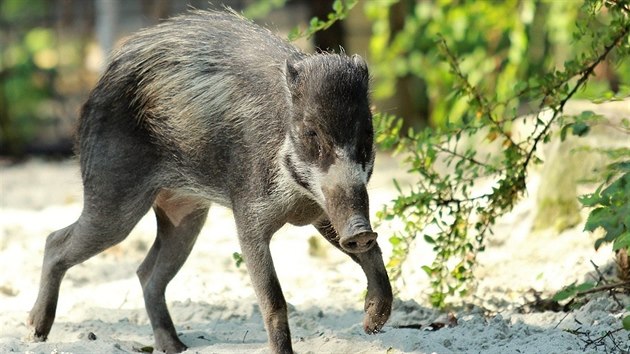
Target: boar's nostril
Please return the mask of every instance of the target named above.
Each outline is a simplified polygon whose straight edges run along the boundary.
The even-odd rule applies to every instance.
[[[375,232],[364,232],[343,238],[343,236],[340,240],[340,245],[346,252],[355,253],[360,253],[365,252],[372,248],[376,243],[375,241],[377,236]]]

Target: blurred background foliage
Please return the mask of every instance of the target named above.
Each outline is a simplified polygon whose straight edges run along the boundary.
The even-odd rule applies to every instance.
[[[171,16],[182,13],[191,8],[206,9],[221,9],[225,6],[232,7],[287,37],[289,30],[302,23],[304,29],[311,17],[325,18],[333,9],[333,0],[314,1],[306,0],[229,0],[209,2],[202,0],[0,0],[0,155],[18,158],[33,154],[68,156],[72,154],[74,129],[80,108],[97,79],[106,62],[108,53],[121,39],[143,27],[149,26]],[[297,44],[308,50],[314,48],[337,49],[344,44],[344,26],[333,20],[324,31],[315,32],[310,44],[308,40],[297,40]]]
[[[601,37],[577,44],[574,38],[575,27],[584,1],[574,0],[563,0],[450,1],[446,0],[416,1],[411,0],[366,1],[364,8],[373,29],[370,45],[371,70],[375,78],[374,95],[377,100],[393,100],[399,109],[395,113],[405,118],[407,124],[416,128],[431,125],[436,127],[470,118],[473,113],[468,109],[467,98],[454,94],[455,77],[450,73],[450,67],[440,54],[436,39],[441,35],[461,59],[460,68],[472,85],[480,89],[484,95],[492,93],[496,102],[510,101],[509,105],[500,109],[499,116],[514,112],[529,113],[527,102],[510,99],[516,84],[554,68],[562,71],[564,62],[585,51],[584,46],[594,46]],[[630,62],[614,58],[601,64],[596,70],[596,77],[575,98],[584,98],[619,95],[627,95],[630,90]],[[592,27],[606,27],[610,20],[607,11],[599,13],[598,22],[591,22]],[[583,32],[595,32],[596,28],[581,28]]]
[[[136,30],[174,14],[184,12],[189,6],[200,8],[230,6],[275,29],[292,32],[293,38],[302,29],[308,29],[309,20],[316,16],[326,21],[330,13],[340,12],[340,4],[354,7],[345,21],[336,21],[326,30],[313,33],[309,43],[297,43],[308,49],[337,50],[341,47],[368,57],[374,81],[373,95],[378,111],[403,116],[406,126],[417,128],[428,126],[436,127],[470,118],[466,98],[453,94],[454,78],[447,63],[440,58],[436,40],[440,34],[462,58],[461,68],[472,84],[494,94],[499,102],[510,101],[503,109],[508,115],[515,111],[528,112],[527,102],[508,100],[515,84],[554,66],[561,70],[564,61],[585,49],[574,44],[573,31],[583,2],[579,0],[516,0],[494,1],[440,0],[363,0],[357,1],[275,0],[225,1],[211,5],[204,1],[146,0],[122,1],[118,0],[1,0],[0,5],[1,48],[0,63],[0,154],[18,156],[30,153],[71,154],[73,129],[80,105],[97,79],[108,50],[112,47],[99,24],[104,19],[115,41]],[[629,92],[630,62],[613,58],[597,67],[596,77],[578,97],[625,95]],[[594,26],[606,26],[609,20],[604,10]],[[107,16],[115,17],[107,23]]]
[[[73,13],[64,12],[62,8],[55,8],[53,2],[42,0],[23,1],[19,0],[3,0],[0,4],[0,25],[2,29],[0,64],[0,153],[16,156],[26,153],[29,149],[67,154],[72,149],[72,137],[73,123],[80,103],[93,83],[96,73],[92,72],[85,66],[89,31],[91,24],[89,19],[82,18],[75,23]]]

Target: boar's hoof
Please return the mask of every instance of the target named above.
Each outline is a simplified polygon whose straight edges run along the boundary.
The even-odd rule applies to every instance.
[[[373,232],[363,232],[352,236],[341,238],[340,242],[340,246],[347,252],[352,253],[362,253],[367,251],[373,247],[376,243],[377,234]]]
[[[33,342],[45,342],[47,339],[47,335],[45,334],[39,333],[33,329],[29,333],[27,339]]]
[[[365,310],[365,315],[363,323],[363,327],[366,334],[374,334],[379,333],[391,314],[391,298],[383,298],[379,299],[366,299]]]
[[[156,341],[154,349],[154,352],[157,352],[169,354],[173,354],[180,353],[185,351],[189,348],[178,339],[168,340],[163,340],[158,336],[156,336]]]
[[[29,329],[28,335],[26,339],[33,342],[46,342],[50,329],[46,330],[44,325],[42,325],[43,320],[35,320],[35,316],[32,312],[27,319],[26,324]]]

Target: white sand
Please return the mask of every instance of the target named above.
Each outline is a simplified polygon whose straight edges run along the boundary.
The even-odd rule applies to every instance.
[[[405,269],[405,282],[391,318],[380,334],[369,336],[362,332],[362,302],[365,280],[359,266],[323,241],[326,257],[309,257],[307,238],[317,233],[311,228],[284,227],[273,239],[272,248],[277,271],[290,307],[290,323],[294,348],[299,353],[571,353],[630,350],[630,333],[622,330],[598,345],[586,342],[621,327],[623,312],[607,294],[598,295],[585,306],[570,313],[543,312],[519,314],[515,307],[533,298],[530,288],[548,295],[572,282],[583,280],[593,269],[590,260],[602,266],[611,260],[609,246],[595,253],[593,245],[594,236],[581,232],[582,225],[558,235],[530,232],[534,193],[530,190],[529,197],[499,223],[486,251],[481,255],[477,273],[480,283],[472,301],[493,311],[484,311],[479,307],[455,312],[457,326],[433,331],[395,328],[402,325],[417,324],[428,325],[441,317],[427,304],[428,280],[419,267],[432,261],[428,248],[420,243],[414,251],[414,259]],[[62,285],[56,320],[46,343],[33,343],[26,340],[28,330],[24,323],[36,296],[45,239],[49,233],[74,221],[81,211],[81,185],[76,161],[52,163],[35,160],[14,166],[0,165],[0,353],[128,353],[154,344],[135,271],[154,239],[155,228],[153,215],[147,215],[123,243],[69,270]],[[244,266],[237,268],[231,256],[238,248],[231,211],[214,206],[191,257],[167,289],[167,298],[176,326],[191,353],[215,353],[268,352],[261,316]],[[395,195],[390,181],[393,176],[406,180],[394,160],[379,155],[376,174],[370,186],[372,209],[376,210]],[[396,226],[386,225],[380,229],[380,242],[388,258],[387,228]],[[88,338],[89,332],[96,334],[96,341]],[[537,182],[535,177],[530,184],[535,190]]]

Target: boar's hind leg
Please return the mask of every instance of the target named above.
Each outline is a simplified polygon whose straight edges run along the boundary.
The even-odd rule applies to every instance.
[[[348,255],[362,267],[367,279],[367,292],[364,309],[366,314],[363,322],[365,333],[372,334],[379,332],[389,317],[391,312],[391,307],[393,298],[391,286],[384,265],[380,248],[377,243],[373,248],[363,253],[350,253],[346,252],[340,247],[337,234],[329,220],[321,220],[314,224],[316,228],[328,241]]]
[[[235,208],[234,214],[238,232],[240,245],[248,272],[257,297],[268,336],[269,344],[272,353],[293,353],[287,314],[287,305],[283,295],[281,287],[275,271],[269,245],[272,234],[282,225],[279,225],[275,228],[268,226],[274,223],[265,223],[255,211],[250,212]]]
[[[208,213],[208,206],[190,198],[173,197],[172,193],[163,191],[158,195],[154,206],[158,227],[157,237],[147,256],[138,269],[137,273],[143,289],[145,305],[153,329],[155,340],[155,350],[167,353],[180,353],[188,348],[179,340],[174,325],[167,308],[165,297],[165,291],[168,284],[183,265],[190,253],[198,235],[204,224]]]
[[[88,185],[86,187],[84,208],[78,220],[70,226],[52,233],[48,237],[46,241],[38,296],[27,321],[32,328],[32,339],[38,341],[46,340],[54,321],[60,286],[61,281],[69,268],[86,260],[123,240],[130,232],[143,215],[149,210],[153,200],[153,193],[147,192],[139,192],[132,197],[114,200],[108,197],[98,198]]]

